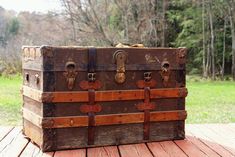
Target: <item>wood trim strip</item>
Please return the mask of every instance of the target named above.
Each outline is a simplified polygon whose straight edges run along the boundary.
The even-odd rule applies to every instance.
[[[86,91],[76,91],[56,92],[42,92],[38,90],[25,86],[23,86],[23,95],[31,98],[37,101],[45,103],[49,103],[74,102],[88,102],[88,92]],[[137,89],[135,90],[119,90],[99,91],[95,91],[95,102],[110,101],[132,100],[139,100],[144,99],[144,90],[142,89]],[[169,98],[173,98],[186,97],[187,95],[187,88],[164,88],[160,89],[151,89],[150,92],[150,98],[152,99]]]
[[[43,118],[37,115],[26,109],[23,109],[23,117],[39,127],[44,128],[57,128],[78,127],[84,127],[88,126],[88,116],[78,116],[58,117],[47,117]],[[143,123],[144,121],[144,115],[143,111],[138,113],[118,114],[98,115],[95,116],[95,126],[112,125],[122,124],[126,124]],[[173,111],[160,111],[150,112],[150,122],[157,122],[170,121],[185,120],[187,116],[187,112],[184,110],[177,110]]]

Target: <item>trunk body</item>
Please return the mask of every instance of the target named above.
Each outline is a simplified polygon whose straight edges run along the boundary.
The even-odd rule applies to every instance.
[[[176,49],[140,48],[103,48],[69,47],[52,47],[45,46],[41,47],[23,47],[23,73],[24,77],[23,88],[23,115],[24,119],[23,124],[25,134],[45,151],[112,145],[176,139],[183,139],[185,135],[184,131],[184,127],[186,115],[185,108],[185,99],[187,92],[185,85],[185,68],[186,50],[183,48]]]

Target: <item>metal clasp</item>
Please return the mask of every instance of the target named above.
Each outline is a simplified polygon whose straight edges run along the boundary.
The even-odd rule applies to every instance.
[[[94,82],[96,79],[96,73],[88,73],[87,75],[89,83],[90,82]]]
[[[162,77],[163,83],[164,86],[167,87],[169,82],[170,74],[170,63],[166,60],[162,62],[162,71],[160,73]]]
[[[152,72],[145,72],[144,75],[144,80],[145,82],[149,82],[152,78]]]
[[[120,84],[125,82],[126,77],[125,74],[125,64],[127,60],[127,53],[125,51],[119,50],[115,52],[113,56],[113,57],[115,60],[115,62],[117,66],[115,78],[115,81]]]
[[[64,72],[64,76],[66,77],[67,85],[68,89],[72,90],[74,86],[75,80],[78,73],[79,72],[74,71],[76,70],[75,67],[76,66],[75,62],[71,61],[68,61],[65,66],[66,70],[66,72]]]

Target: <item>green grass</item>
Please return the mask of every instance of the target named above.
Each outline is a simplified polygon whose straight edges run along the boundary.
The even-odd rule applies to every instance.
[[[235,82],[229,81],[205,81],[199,80],[199,82],[196,78],[197,82],[189,80],[187,82],[187,86],[189,94],[186,100],[186,108],[188,112],[187,124],[188,123],[224,123],[235,122]]]
[[[227,81],[221,82],[223,81],[209,81],[198,79],[200,78],[189,77],[187,82],[187,86],[189,94],[186,100],[186,107],[188,114],[187,123],[224,123],[235,122],[235,82]],[[21,125],[21,110],[22,100],[20,94],[20,90],[22,81],[20,76],[19,76],[9,78],[1,77],[0,78],[0,125]]]
[[[0,77],[0,120],[0,125],[20,125],[21,123],[21,110],[22,100],[20,94],[21,83],[22,81],[20,76],[15,76],[13,77],[7,77],[9,78],[4,77]]]

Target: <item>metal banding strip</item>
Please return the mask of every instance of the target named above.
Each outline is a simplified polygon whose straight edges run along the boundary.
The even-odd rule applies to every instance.
[[[36,101],[46,103],[53,103],[74,102],[88,102],[88,91],[77,91],[63,92],[65,91],[59,92],[42,92],[39,90],[35,89],[25,86],[23,86],[23,95],[35,100]],[[144,99],[144,90],[142,89],[137,89],[135,90],[117,90],[99,91],[95,91],[95,102],[115,101],[132,100],[140,100]],[[154,99],[173,98],[186,97],[187,95],[187,88],[182,87],[184,88],[174,88],[150,89],[150,99]]]
[[[88,116],[78,116],[56,117],[44,117],[44,118],[32,112],[27,109],[23,109],[23,117],[29,121],[30,121],[35,125],[41,128],[58,128],[79,127],[87,127],[88,125]],[[97,115],[95,117],[95,126],[102,126],[120,124],[128,124],[143,123],[144,121],[144,114],[143,112],[139,112],[137,113],[119,114]],[[150,113],[150,122],[155,122],[174,121],[185,120],[187,116],[187,112],[184,110],[176,110],[172,111],[154,111]]]

